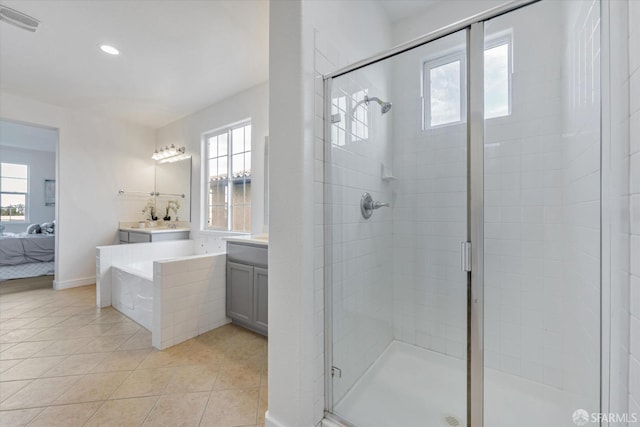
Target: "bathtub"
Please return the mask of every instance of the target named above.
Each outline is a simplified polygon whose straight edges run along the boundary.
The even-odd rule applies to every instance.
[[[141,325],[150,331],[153,331],[153,294],[154,290],[153,273],[153,261],[140,261],[120,266],[112,265],[112,293],[111,305],[116,309]]]
[[[225,313],[226,253],[194,255],[193,241],[171,241],[124,245],[105,246],[97,248],[97,306],[102,307],[111,306],[152,332],[152,345],[161,350],[189,339],[230,322]]]

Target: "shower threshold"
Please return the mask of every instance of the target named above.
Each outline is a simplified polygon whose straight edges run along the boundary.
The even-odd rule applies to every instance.
[[[360,427],[461,427],[467,425],[466,412],[466,361],[397,341],[393,341],[390,345],[341,400],[334,406],[334,414]],[[586,406],[585,399],[553,387],[492,369],[485,369],[485,426],[498,427],[575,427],[571,416],[575,410]]]

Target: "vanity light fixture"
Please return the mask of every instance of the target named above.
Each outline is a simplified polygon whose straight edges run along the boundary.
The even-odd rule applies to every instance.
[[[8,7],[4,5],[0,5],[0,21],[13,25],[17,27],[31,32],[35,32],[40,24],[39,20],[17,10]]]
[[[120,53],[118,49],[110,45],[104,44],[102,44],[98,47],[104,52],[111,55],[119,55],[119,53]]]
[[[184,146],[178,148],[177,149],[173,143],[171,146],[165,146],[165,148],[156,149],[151,158],[158,161],[161,163],[169,162],[173,162],[185,159],[190,157],[184,153],[186,150]]]

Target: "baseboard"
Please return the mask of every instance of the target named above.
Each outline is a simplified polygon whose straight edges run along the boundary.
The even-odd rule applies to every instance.
[[[279,421],[273,418],[270,414],[268,410],[265,414],[265,426],[268,427],[287,427]]]
[[[78,287],[97,283],[95,275],[90,277],[81,278],[72,280],[60,281],[54,280],[53,285],[54,289],[58,290]]]

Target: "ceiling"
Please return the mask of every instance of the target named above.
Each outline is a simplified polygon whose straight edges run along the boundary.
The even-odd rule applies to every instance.
[[[154,128],[158,128],[268,79],[268,2],[264,0],[169,1],[155,0],[56,0],[2,0],[2,4],[20,11],[40,20],[40,26],[34,34],[0,21],[0,87],[2,91],[65,107],[83,110]],[[97,46],[103,43],[111,44],[120,50],[120,56],[105,55]]]
[[[4,120],[0,120],[0,147],[13,147],[32,150],[55,152],[58,138],[58,134],[57,130],[14,122]]]
[[[412,16],[421,14],[438,2],[438,0],[377,0],[377,2],[383,9],[392,23],[394,23],[402,19]]]

